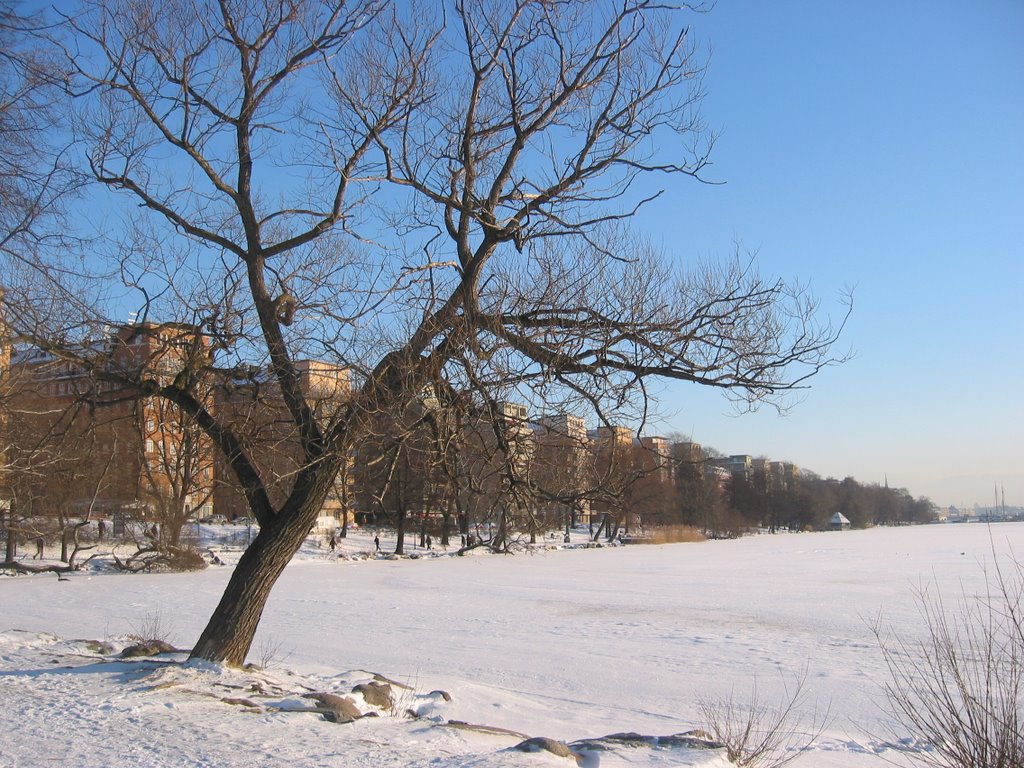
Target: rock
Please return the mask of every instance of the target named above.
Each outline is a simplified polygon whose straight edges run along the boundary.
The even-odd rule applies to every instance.
[[[353,693],[361,694],[364,700],[369,705],[388,710],[393,709],[394,705],[391,686],[387,683],[371,682],[356,685],[352,690]]]
[[[708,731],[701,729],[693,729],[679,734],[675,734],[675,736],[682,736],[705,740],[713,740],[713,736]]]
[[[664,737],[660,737],[660,743],[672,746],[684,746],[691,749],[720,749],[725,748],[725,745],[715,740],[712,734],[707,731],[700,729],[696,729]]]
[[[529,736],[520,732],[498,727],[479,724],[474,724],[463,721],[455,720],[449,720],[444,724],[450,728],[494,735],[504,735],[516,737],[522,739],[529,739]]]
[[[617,733],[598,738],[580,740],[572,743],[571,747],[578,751],[598,751],[612,749],[617,745],[625,745],[631,747],[645,747],[669,749],[675,748],[684,749],[722,749],[724,745],[712,739],[710,735],[703,731],[688,731],[688,732],[664,736],[651,736],[631,732]]]
[[[83,641],[87,649],[92,652],[101,655],[110,655],[114,653],[116,649],[113,645],[104,641],[88,640],[90,641]]]
[[[524,752],[534,752],[547,751],[559,757],[575,758],[575,754],[565,743],[546,737],[534,737],[523,741],[513,747],[513,749]]]
[[[363,716],[363,714],[356,705],[354,701],[350,698],[327,692],[316,692],[318,693],[305,694],[304,697],[316,701],[318,708],[327,720],[340,723],[351,722]]]
[[[452,701],[452,697],[447,691],[441,690],[434,690],[429,693],[428,696],[433,697],[440,697],[446,702]]]
[[[704,749],[723,749],[725,745],[705,736],[693,735],[694,731],[682,734],[677,734],[668,736],[658,737],[658,746],[668,748],[681,748],[697,750]],[[699,731],[695,733],[705,733]]]
[[[650,746],[659,742],[657,737],[643,735],[633,732],[623,732],[605,736],[600,740],[623,743],[635,746],[646,745]]]
[[[347,724],[355,721],[357,718],[350,717],[333,710],[322,710],[322,716],[325,721],[340,724]]]
[[[263,708],[260,705],[248,699],[244,698],[225,697],[220,700],[227,704],[249,708],[258,710]]]
[[[121,658],[130,658],[154,656],[165,653],[175,653],[179,650],[163,640],[156,639],[139,642],[125,648],[120,655]]]

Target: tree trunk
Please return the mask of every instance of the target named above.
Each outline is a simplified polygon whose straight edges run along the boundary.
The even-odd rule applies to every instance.
[[[499,515],[498,532],[491,542],[491,548],[496,552],[504,550],[506,544],[507,534],[507,509],[503,506]]]
[[[5,562],[14,562],[17,554],[17,536],[14,524],[14,520],[13,501],[12,507],[7,509],[6,513],[0,517],[0,523],[3,524],[6,535],[6,543]]]
[[[448,501],[442,514],[441,543],[442,546],[449,546],[449,531],[451,523],[452,511],[456,505],[454,497],[451,497]]]
[[[198,641],[190,654],[190,658],[200,658],[235,667],[243,666],[272,587],[306,537],[319,509],[319,504],[288,520],[275,522],[263,527],[242,556],[234,570],[222,597]]]
[[[403,508],[397,511],[396,530],[396,542],[395,555],[404,555],[404,544],[406,517],[406,512]]]
[[[319,465],[319,470],[305,478],[306,487],[294,489],[290,499],[272,520],[261,526],[259,532],[243,554],[233,572],[222,597],[190,656],[235,667],[243,666],[272,588],[313,527],[325,500],[337,468],[328,461]]]
[[[185,520],[179,516],[169,526],[165,526],[162,530],[167,539],[166,543],[170,549],[174,549],[180,546],[182,528],[185,526]]]

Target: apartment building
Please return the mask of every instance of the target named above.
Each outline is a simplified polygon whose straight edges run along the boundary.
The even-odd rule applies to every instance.
[[[672,446],[667,438],[659,436],[644,436],[637,439],[640,447],[639,460],[642,471],[659,483],[672,484],[674,479]]]
[[[7,389],[12,414],[7,425],[11,496],[20,513],[44,516],[90,512],[122,519],[157,519],[173,510],[185,515],[210,505],[213,484],[212,443],[182,412],[162,398],[138,397],[134,383],[144,380],[160,383],[199,367],[209,354],[205,338],[189,325],[144,323],[121,326],[96,339],[85,341],[63,358],[32,347],[11,351]]]
[[[721,467],[728,471],[732,476],[749,480],[753,469],[753,457],[749,455],[731,455],[729,456],[716,459],[712,462],[717,466]]]
[[[539,490],[538,508],[541,515],[552,525],[564,524],[570,526],[590,517],[590,501],[584,496],[590,477],[591,449],[584,418],[571,414],[554,414],[542,417],[535,427],[536,457],[535,481]]]

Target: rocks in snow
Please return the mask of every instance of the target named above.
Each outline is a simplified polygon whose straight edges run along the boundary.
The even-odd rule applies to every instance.
[[[722,749],[724,745],[713,740],[704,731],[689,731],[684,733],[661,736],[644,735],[632,732],[617,733],[594,739],[587,739],[574,742],[570,745],[574,750],[583,751],[599,751],[618,746],[645,747],[665,749],[669,748],[694,749]]]
[[[262,706],[249,699],[236,697],[222,697],[220,701],[229,705],[238,706],[248,709],[259,710],[263,710]]]
[[[564,742],[559,741],[546,737],[534,737],[523,741],[516,745],[513,749],[524,752],[535,752],[546,751],[559,757],[567,757],[575,759],[576,755]]]
[[[165,653],[178,653],[179,649],[162,640],[156,639],[142,641],[126,647],[120,654],[121,658],[132,658],[153,656]]]
[[[318,710],[322,713],[325,720],[336,723],[349,723],[364,716],[351,698],[331,693],[319,692],[304,695],[304,697],[314,700],[318,706]]]
[[[97,654],[106,656],[112,655],[117,651],[114,645],[106,641],[88,640],[83,642],[87,650]]]
[[[367,704],[386,710],[390,710],[394,708],[394,701],[391,687],[388,683],[372,682],[367,683],[360,683],[353,688],[352,692],[362,695]]]

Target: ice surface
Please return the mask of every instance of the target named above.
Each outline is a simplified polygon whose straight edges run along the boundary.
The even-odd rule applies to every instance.
[[[572,764],[563,757],[506,751],[517,739],[438,727],[445,720],[461,720],[569,742],[624,731],[663,736],[700,727],[697,700],[748,696],[753,687],[768,701],[805,674],[807,698],[799,713],[802,728],[828,707],[832,721],[794,765],[824,768],[888,765],[910,743],[883,715],[881,688],[885,672],[870,627],[880,621],[910,639],[921,630],[915,591],[939,590],[949,602],[983,591],[988,571],[1024,551],[1024,524],[932,526],[829,533],[762,535],[731,541],[592,549],[541,550],[531,555],[455,557],[436,547],[428,558],[397,560],[360,556],[372,550],[372,534],[353,534],[335,554],[312,542],[285,571],[268,604],[250,660],[270,662],[266,673],[246,673],[206,665],[182,665],[183,654],[156,661],[120,661],[73,637],[124,644],[124,636],[157,614],[175,646],[186,648],[196,639],[228,579],[230,565],[190,574],[126,575],[81,572],[59,583],[52,574],[0,578],[0,741],[0,764],[24,767],[58,757],[68,766],[438,766],[539,766]],[[426,716],[418,720],[388,715],[336,726],[311,713],[239,706],[220,700],[249,696],[256,674],[268,696],[259,701],[308,705],[300,694],[309,689],[338,691],[377,672],[412,688],[403,702]],[[592,765],[727,766],[722,752],[624,747],[589,756]],[[451,692],[447,703],[434,690]]]

